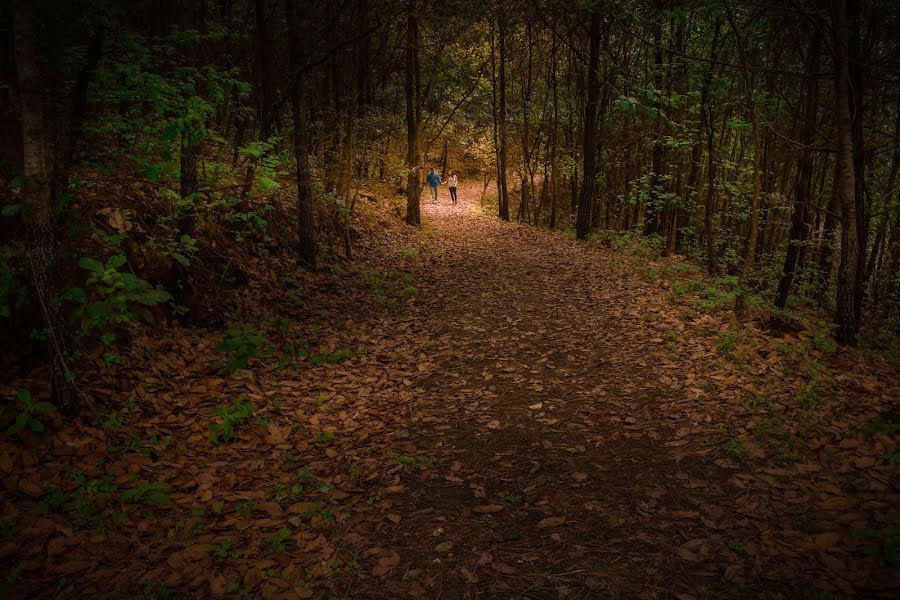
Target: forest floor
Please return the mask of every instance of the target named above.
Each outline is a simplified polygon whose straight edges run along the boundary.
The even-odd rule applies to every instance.
[[[697,294],[674,294],[672,281],[645,276],[649,260],[575,241],[562,234],[499,221],[482,213],[475,188],[464,188],[460,205],[423,203],[423,230],[396,229],[373,245],[369,265],[308,277],[318,294],[287,308],[256,290],[247,299],[310,354],[293,365],[256,359],[233,375],[218,374],[212,364],[220,334],[174,328],[163,340],[135,340],[129,359],[134,378],[112,377],[98,384],[94,395],[131,398],[129,411],[101,422],[82,420],[55,432],[38,454],[4,441],[0,462],[5,490],[3,572],[10,597],[222,597],[390,599],[403,598],[813,598],[896,597],[900,592],[897,563],[899,377],[896,368],[853,349],[836,351],[808,332],[778,333],[751,321],[739,326],[728,313],[697,310]],[[252,418],[236,424],[234,442],[212,444],[208,431],[215,406],[227,405],[241,393],[257,408]]]

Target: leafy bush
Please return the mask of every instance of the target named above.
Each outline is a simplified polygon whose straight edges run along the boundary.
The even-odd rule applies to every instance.
[[[228,442],[234,438],[234,429],[235,425],[245,420],[250,418],[257,408],[252,405],[244,403],[245,397],[240,395],[230,406],[217,407],[212,410],[216,415],[222,418],[222,424],[214,423],[209,426],[211,443],[217,444],[221,441]]]
[[[246,369],[250,359],[259,357],[274,351],[274,346],[268,339],[258,334],[252,326],[244,324],[227,330],[221,343],[217,346],[218,350],[231,354],[233,358],[227,363],[223,365],[220,360],[215,364],[219,370],[230,374],[239,369]]]
[[[90,273],[86,282],[88,291],[78,287],[70,287],[64,294],[63,298],[78,304],[71,314],[72,320],[80,324],[83,336],[119,325],[132,323],[141,318],[151,323],[155,319],[148,308],[171,300],[171,296],[160,287],[154,287],[146,281],[130,273],[118,270],[128,262],[123,255],[113,255],[105,264],[93,258],[83,257],[77,264]]]
[[[33,402],[30,391],[26,389],[19,389],[17,392],[17,401],[18,407],[12,409],[17,412],[14,419],[12,419],[12,424],[8,426],[7,433],[11,435],[15,435],[27,428],[35,432],[42,432],[45,428],[44,423],[40,420],[39,415],[53,412],[57,409],[52,403],[46,402]],[[6,414],[4,410],[4,418]]]
[[[171,487],[163,482],[149,482],[141,480],[136,482],[136,486],[122,493],[120,499],[123,503],[168,506],[172,504],[171,498],[165,492]]]

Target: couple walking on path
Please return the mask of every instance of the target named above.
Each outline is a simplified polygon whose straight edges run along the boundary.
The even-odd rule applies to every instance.
[[[445,183],[437,172],[433,166],[430,171],[426,174],[425,181],[430,189],[432,197],[432,203],[437,203],[438,199],[438,186]],[[449,171],[446,183],[448,184],[451,197],[452,204],[456,204],[457,200],[457,194],[458,178],[454,171]]]

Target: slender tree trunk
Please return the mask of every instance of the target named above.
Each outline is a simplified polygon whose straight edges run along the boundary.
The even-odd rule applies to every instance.
[[[499,161],[498,165],[499,175],[499,204],[498,208],[499,218],[505,221],[510,220],[507,175],[507,141],[506,90],[506,19],[505,15],[499,18],[499,107]]]
[[[421,224],[419,174],[418,175],[419,155],[418,109],[419,97],[418,24],[416,14],[417,9],[416,0],[407,0],[406,60],[405,85],[406,107],[407,141],[407,205],[406,220],[408,224],[417,226]]]
[[[856,289],[859,272],[860,241],[857,226],[857,205],[853,145],[853,123],[850,104],[850,75],[849,71],[847,5],[846,0],[834,0],[833,4],[835,67],[835,110],[837,126],[837,153],[836,157],[835,186],[839,200],[841,229],[840,263],[836,294],[837,305],[836,318],[837,327],[836,338],[840,343],[854,343],[859,329],[859,307]]]
[[[51,393],[54,402],[63,414],[72,415],[78,410],[77,392],[68,363],[70,356],[66,324],[59,300],[58,248],[50,172],[47,161],[50,151],[43,108],[42,79],[38,64],[38,44],[35,33],[35,20],[29,0],[17,0],[14,4],[14,46],[19,92],[23,147],[23,167],[24,183],[23,210],[27,239],[27,251],[35,287],[35,292],[47,329]]]
[[[832,188],[828,204],[825,208],[825,216],[819,254],[818,275],[818,281],[816,287],[816,297],[821,302],[829,292],[834,266],[834,255],[837,233],[837,225],[839,220],[840,202],[838,187],[839,177],[837,164],[835,164],[832,182]]]
[[[588,78],[588,91],[585,112],[583,142],[583,186],[577,210],[576,227],[576,237],[581,240],[586,239],[590,229],[592,202],[597,173],[596,152],[597,109],[599,95],[599,74],[600,14],[598,7],[594,7],[591,12],[590,19],[590,46]]]
[[[293,141],[296,166],[297,192],[297,228],[299,244],[299,262],[305,267],[312,270],[316,269],[316,247],[314,215],[312,208],[311,187],[311,177],[309,163],[309,141],[306,108],[304,100],[303,81],[296,81],[292,89],[290,89],[293,119]],[[297,0],[285,0],[285,12],[288,24],[289,46],[289,64],[292,72],[297,70],[301,62],[301,43],[297,28],[298,11],[296,4]]]
[[[806,239],[808,205],[812,181],[812,169],[811,148],[814,138],[816,119],[817,81],[813,75],[818,71],[821,37],[818,28],[812,28],[812,38],[807,58],[807,72],[809,76],[805,83],[805,104],[803,130],[801,138],[803,145],[798,162],[798,174],[795,190],[788,245],[783,271],[779,283],[775,301],[777,307],[784,308],[790,292],[801,248]]]
[[[551,171],[550,176],[552,185],[550,195],[551,209],[548,227],[555,230],[557,218],[558,178],[557,159],[558,132],[559,128],[558,107],[557,70],[557,39],[554,35],[551,56],[551,69],[553,104],[553,124],[550,143],[551,153]]]
[[[643,235],[646,236],[659,234],[660,230],[661,213],[663,209],[664,196],[662,188],[663,155],[664,149],[662,143],[664,128],[662,118],[657,118],[652,149],[652,164],[650,178],[649,202],[646,207]],[[653,27],[654,37],[653,63],[654,67],[652,75],[654,90],[654,97],[653,106],[658,109],[661,105],[659,96],[662,92],[662,20],[661,3],[656,1],[656,16]]]
[[[759,215],[761,176],[761,150],[756,103],[753,94],[753,80],[743,40],[736,24],[731,6],[727,5],[729,21],[735,36],[743,72],[743,85],[746,100],[750,114],[751,135],[753,142],[753,173],[752,192],[750,208],[750,230],[747,237],[742,267],[739,275],[738,290],[734,307],[735,313],[739,319],[743,315],[748,283],[754,269],[754,251],[757,241],[759,225]]]

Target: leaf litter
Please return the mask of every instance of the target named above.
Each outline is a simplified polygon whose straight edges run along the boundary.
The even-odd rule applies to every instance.
[[[726,313],[703,314],[684,296],[672,297],[668,282],[644,277],[636,260],[550,232],[495,221],[466,203],[422,207],[437,236],[394,227],[368,249],[368,273],[405,269],[417,290],[388,307],[365,276],[291,273],[310,294],[304,307],[287,310],[283,341],[315,345],[317,360],[279,351],[277,360],[254,360],[230,376],[212,367],[219,336],[179,327],[134,339],[118,374],[99,372],[90,390],[98,403],[118,397],[126,407],[118,421],[83,418],[34,437],[36,452],[7,437],[0,446],[4,512],[0,556],[8,564],[3,585],[10,597],[148,596],[305,598],[560,597],[795,598],[818,590],[850,597],[897,597],[900,585],[890,551],[897,539],[898,473],[898,381],[896,368],[851,349],[819,348],[813,333],[772,333],[758,320],[736,326]],[[213,410],[243,396],[256,410],[235,424],[232,441],[212,443]],[[410,246],[419,248],[414,260],[403,256]]]

